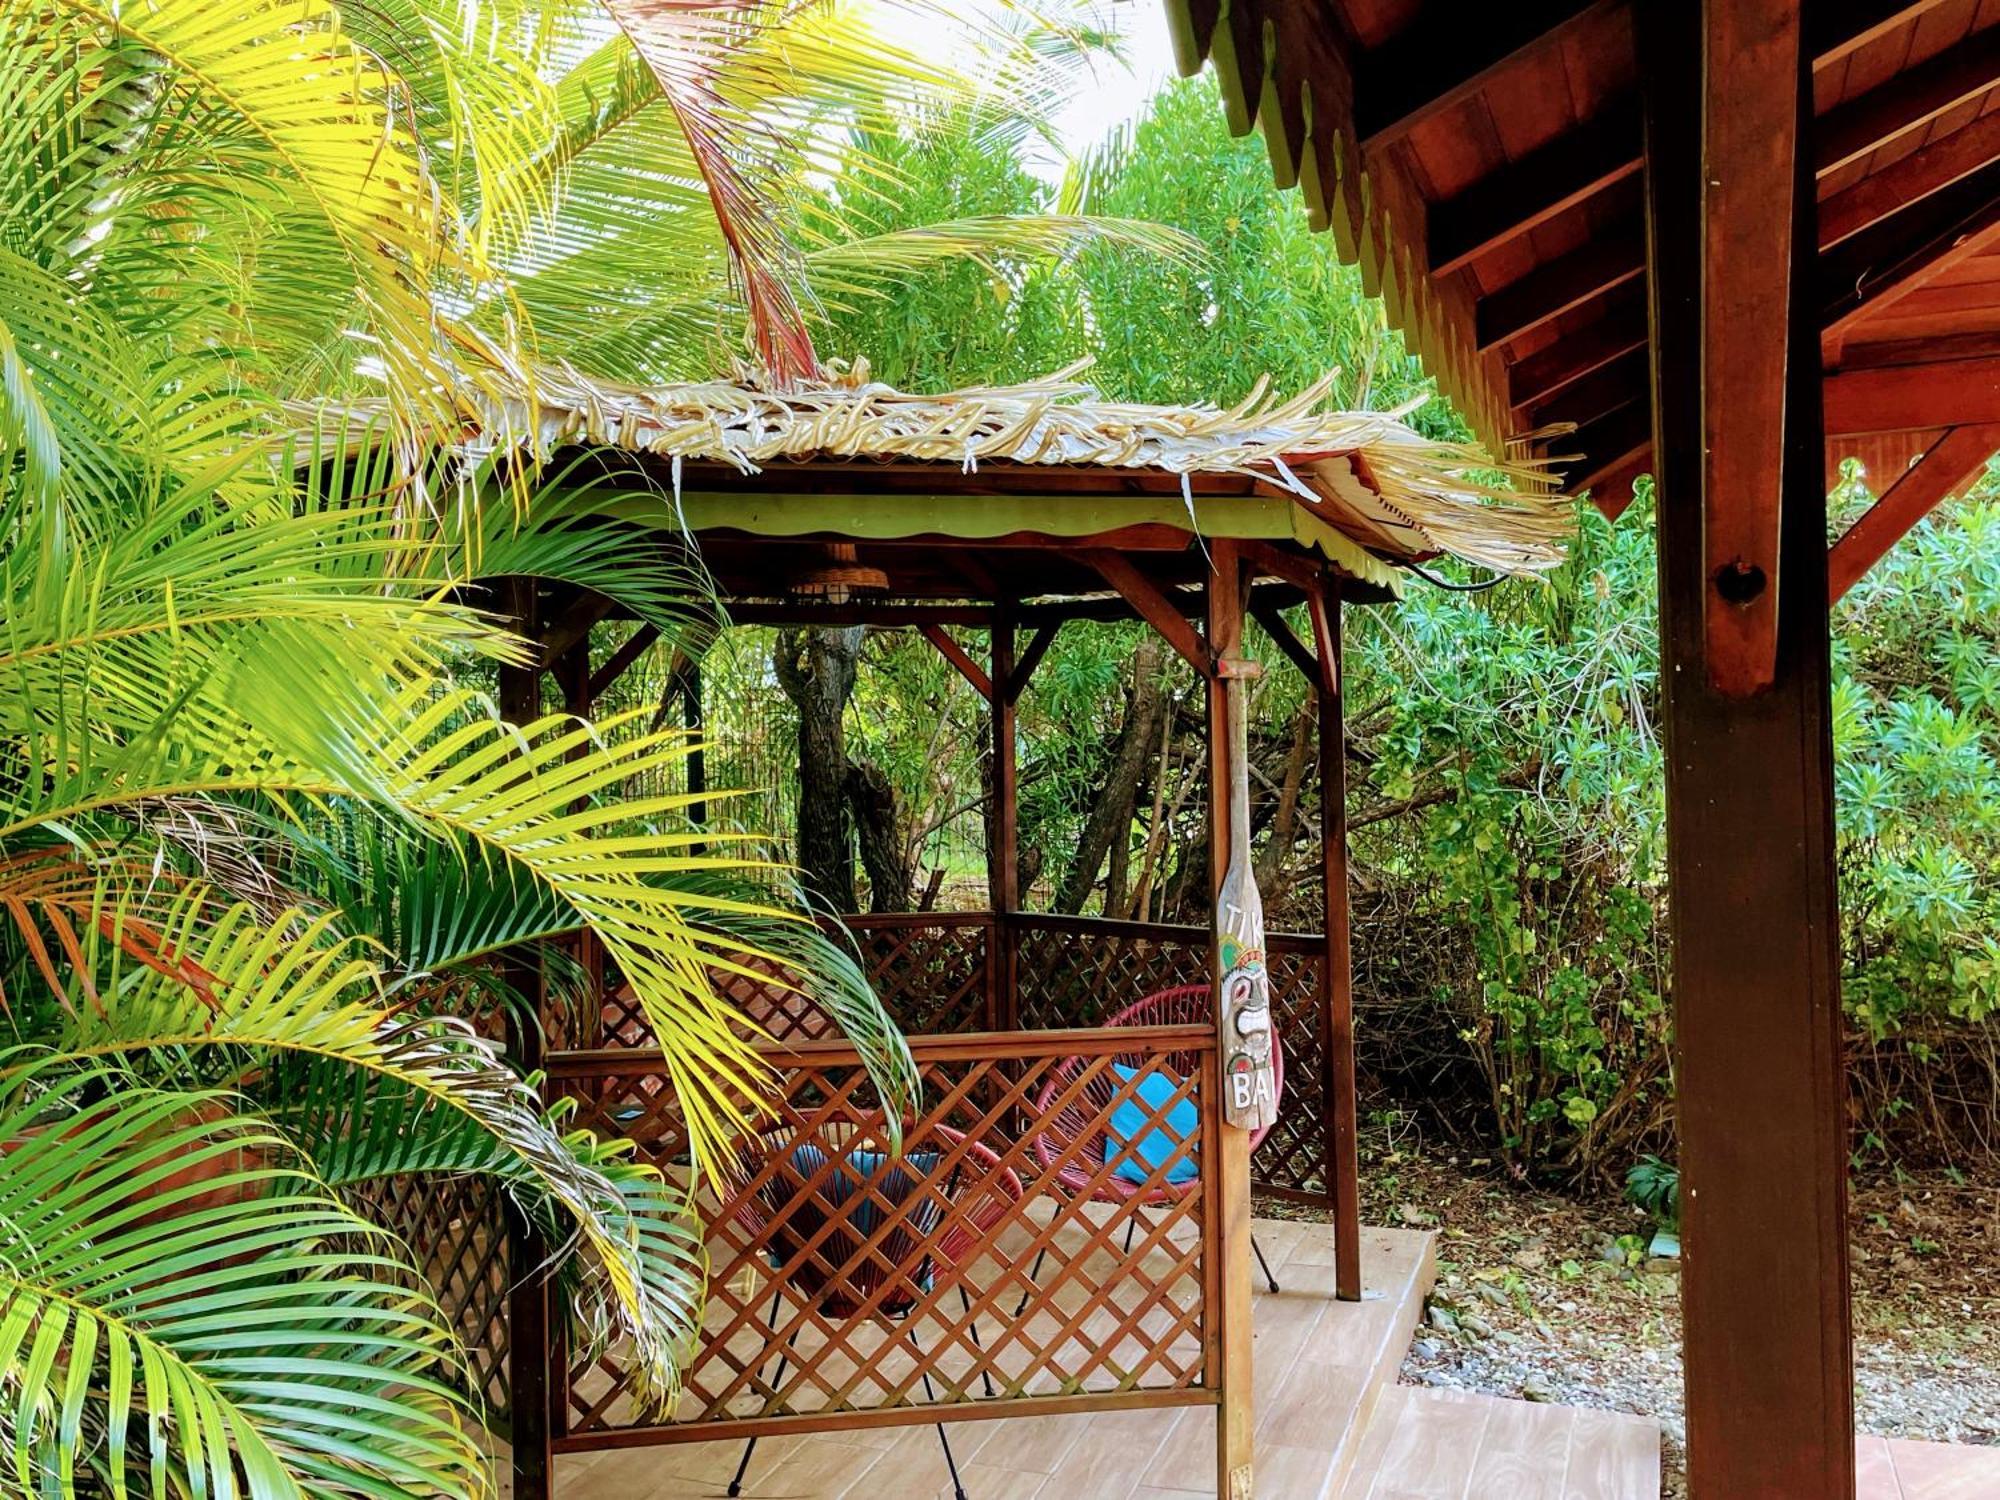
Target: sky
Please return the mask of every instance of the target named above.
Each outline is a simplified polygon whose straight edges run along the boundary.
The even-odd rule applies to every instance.
[[[1061,178],[1065,158],[1088,151],[1112,132],[1138,115],[1153,94],[1176,74],[1165,10],[1158,0],[1068,0],[1088,15],[1090,24],[1120,37],[1122,58],[1105,58],[1096,65],[1098,78],[1053,118],[1059,148],[1030,156],[1029,167],[1051,182]],[[1006,0],[941,0],[941,6],[973,20],[1003,18],[1010,7]],[[903,12],[904,21],[925,35],[916,46],[949,45],[950,22],[927,18],[920,12]],[[1050,13],[1066,10],[1064,0],[1044,5]]]

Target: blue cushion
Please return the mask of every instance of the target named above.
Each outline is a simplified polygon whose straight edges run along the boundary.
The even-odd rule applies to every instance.
[[[833,1265],[844,1264],[856,1248],[855,1241],[872,1237],[890,1211],[906,1202],[936,1169],[941,1158],[938,1151],[909,1152],[899,1161],[885,1153],[857,1149],[849,1153],[813,1190],[813,1196],[828,1207],[827,1217],[837,1217],[856,1193],[865,1193],[818,1253]],[[893,1263],[908,1255],[912,1238],[921,1245],[935,1230],[942,1216],[938,1196],[927,1192],[877,1249]],[[817,1176],[827,1157],[818,1145],[808,1142],[795,1146],[788,1158],[800,1187]],[[788,1227],[807,1239],[823,1220],[819,1214],[792,1209]],[[774,1236],[770,1254],[774,1267],[781,1265],[794,1251],[788,1235]],[[927,1293],[932,1285],[932,1269],[927,1255],[911,1278]],[[871,1262],[860,1273],[871,1284],[880,1269]],[[773,1206],[782,1216],[785,1205],[775,1202]]]
[[[1114,1062],[1112,1069],[1124,1083],[1138,1079],[1135,1090],[1115,1105],[1106,1128],[1105,1162],[1114,1163],[1113,1174],[1135,1185],[1146,1185],[1153,1170],[1171,1158],[1182,1144],[1193,1140],[1198,1132],[1199,1116],[1196,1100],[1188,1096],[1166,1107],[1179,1091],[1184,1080],[1162,1065],[1139,1071]],[[1181,1185],[1197,1180],[1200,1166],[1192,1150],[1169,1167],[1164,1180],[1169,1185]]]

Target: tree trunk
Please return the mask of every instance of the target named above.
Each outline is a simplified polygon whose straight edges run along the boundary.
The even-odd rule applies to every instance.
[[[1154,748],[1165,706],[1163,642],[1150,631],[1141,638],[1132,656],[1131,691],[1126,715],[1113,750],[1112,761],[1082,830],[1076,855],[1057,894],[1054,909],[1063,912],[1079,912],[1090,895],[1106,855],[1114,844],[1128,841],[1148,757]]]
[[[1293,720],[1291,744],[1287,756],[1270,834],[1263,857],[1256,869],[1257,883],[1269,901],[1279,897],[1283,873],[1297,834],[1299,797],[1312,743],[1313,709],[1309,700],[1301,705]]]
[[[864,628],[856,626],[780,631],[773,653],[773,665],[780,684],[798,713],[799,797],[797,816],[796,859],[809,889],[840,913],[853,912],[857,905],[853,863],[853,841],[845,794],[847,763],[844,740],[844,715],[854,684]]]
[[[886,773],[871,760],[850,760],[844,780],[844,792],[858,837],[861,862],[868,879],[870,891],[869,910],[875,913],[903,912],[912,909],[913,871],[905,859],[906,837],[898,798]]]

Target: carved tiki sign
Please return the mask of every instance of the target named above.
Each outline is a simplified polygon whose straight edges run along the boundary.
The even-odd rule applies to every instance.
[[[1229,1125],[1252,1130],[1267,1128],[1276,1120],[1277,1107],[1269,978],[1266,967],[1263,911],[1250,854],[1246,680],[1258,673],[1257,663],[1229,658],[1219,664],[1226,701],[1229,742],[1229,859],[1215,914],[1217,989],[1224,1120]]]

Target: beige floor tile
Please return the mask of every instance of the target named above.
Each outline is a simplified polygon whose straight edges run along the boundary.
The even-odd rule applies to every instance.
[[[1071,1495],[1092,1500],[1122,1500],[1132,1490],[1170,1434],[1178,1412],[1159,1410],[1104,1413],[1090,1416],[1077,1441],[1053,1473],[1048,1495]]]
[[[1659,1436],[1656,1424],[1626,1414],[1579,1409],[1574,1417],[1564,1500],[1654,1500],[1660,1488]]]
[[[1886,1440],[1879,1437],[1865,1436],[1857,1439],[1856,1448],[1857,1471],[1856,1500],[1905,1500]]]
[[[1480,1399],[1442,1391],[1413,1392],[1385,1449],[1367,1500],[1468,1500],[1468,1485],[1488,1412]]]
[[[1904,1500],[1993,1500],[2000,1492],[2000,1449],[1894,1439],[1886,1442]]]
[[[1505,1496],[1510,1500],[1563,1500],[1575,1412],[1565,1406],[1503,1400],[1490,1408],[1468,1491],[1472,1497]]]
[[[1079,1439],[1091,1417],[1079,1414],[1027,1416],[969,1425],[986,1429],[979,1452],[982,1463],[1021,1472],[1054,1474]]]
[[[1337,1451],[1347,1435],[1366,1389],[1367,1371],[1349,1364],[1334,1362],[1310,1352],[1297,1360],[1283,1384],[1275,1391],[1258,1399],[1257,1439],[1260,1443],[1314,1449],[1329,1455]]]
[[[821,1437],[802,1446],[799,1452],[774,1466],[761,1477],[753,1473],[742,1493],[746,1500],[828,1500],[841,1495],[884,1456],[880,1450]]]
[[[1167,1435],[1139,1476],[1144,1485],[1165,1490],[1202,1490],[1205,1486],[1212,1493],[1217,1464],[1215,1413],[1211,1407],[1185,1408],[1177,1414]]]
[[[1054,1500],[1048,1488],[1050,1477],[1040,1473],[1030,1473],[982,1464],[974,1464],[960,1469],[968,1500]],[[922,1492],[925,1500],[953,1500],[953,1493],[948,1485],[933,1492]],[[872,1500],[904,1500],[901,1495],[869,1490]]]

